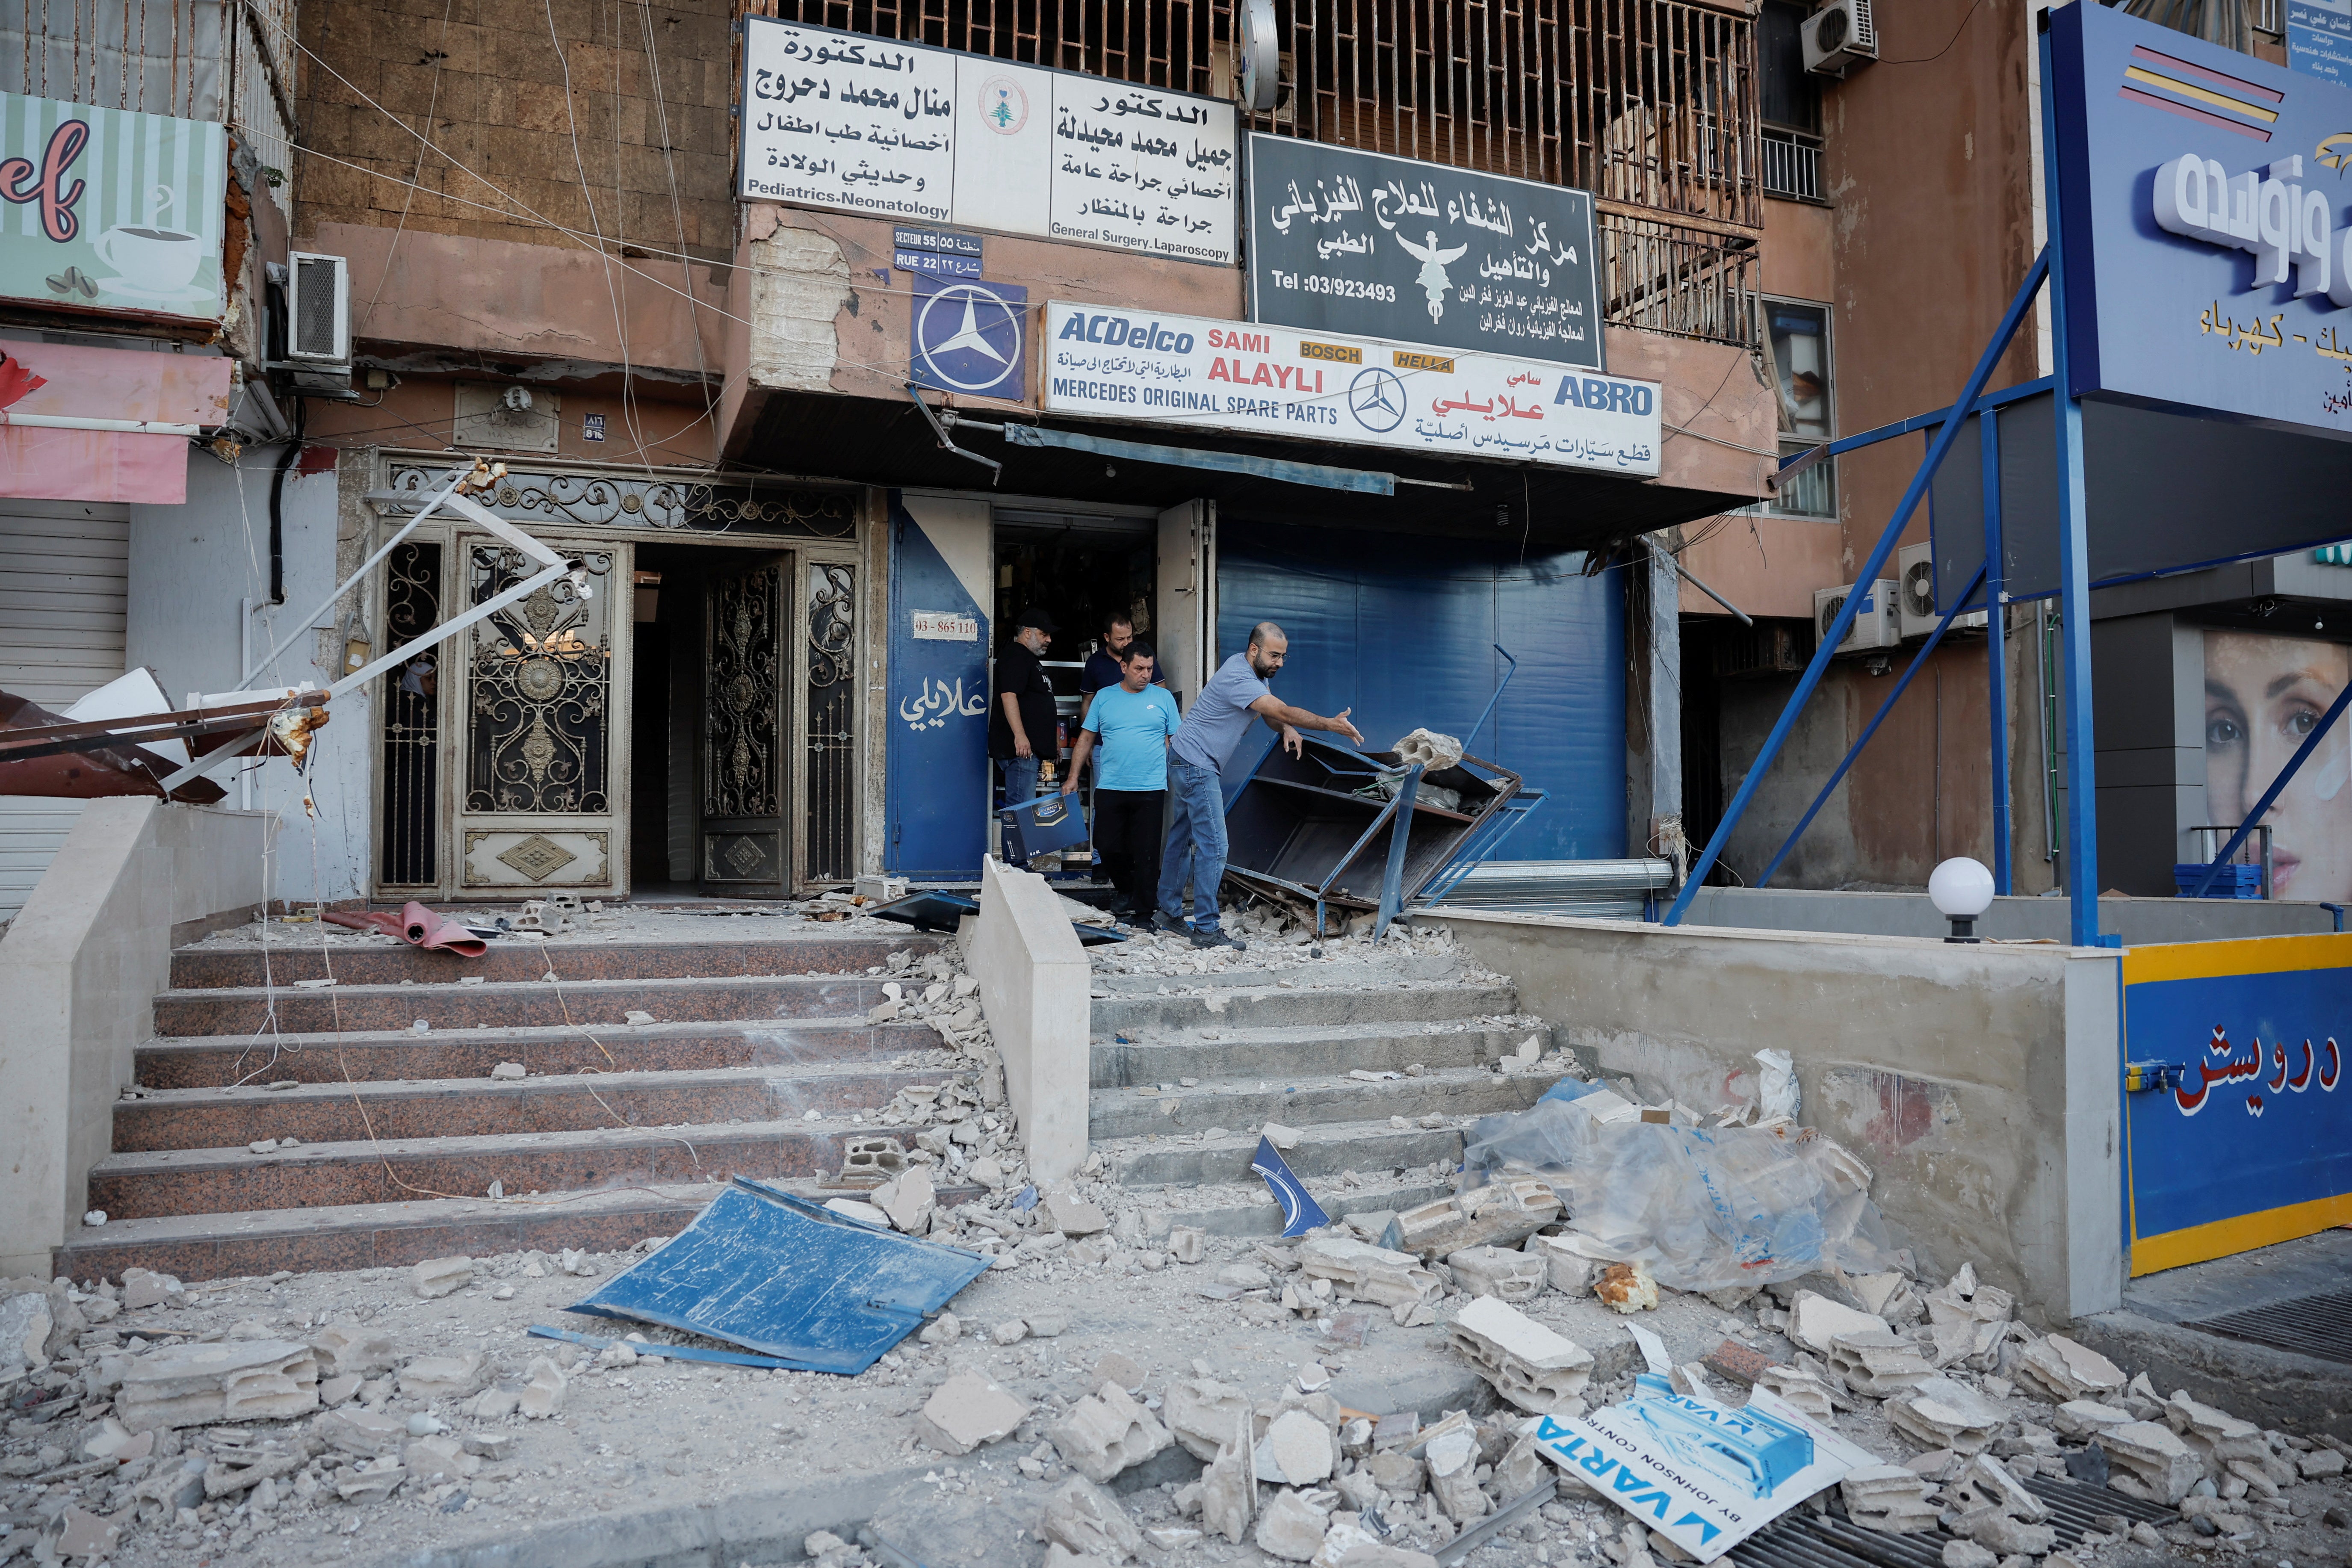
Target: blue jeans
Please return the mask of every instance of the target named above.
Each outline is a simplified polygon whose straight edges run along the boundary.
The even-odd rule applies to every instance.
[[[1004,758],[997,760],[1004,793],[1003,804],[1009,806],[1025,803],[1036,797],[1041,759],[1034,755],[1028,758]]]
[[[1169,786],[1173,806],[1171,830],[1163,857],[1157,897],[1158,907],[1174,918],[1182,918],[1181,892],[1189,873],[1193,889],[1192,924],[1205,931],[1216,928],[1218,921],[1218,891],[1229,849],[1219,773],[1171,757],[1168,760]]]

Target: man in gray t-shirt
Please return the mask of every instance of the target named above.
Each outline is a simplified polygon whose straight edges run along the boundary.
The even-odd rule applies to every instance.
[[[1276,730],[1293,756],[1301,752],[1300,729],[1337,732],[1360,746],[1363,737],[1349,721],[1347,709],[1328,719],[1285,703],[1273,695],[1268,681],[1285,664],[1287,638],[1276,624],[1263,621],[1252,628],[1246,650],[1227,659],[1201,690],[1170,743],[1169,788],[1173,805],[1171,832],[1163,857],[1154,921],[1161,930],[1188,931],[1195,946],[1244,947],[1244,942],[1223,931],[1219,923],[1217,898],[1228,848],[1220,773],[1255,718]],[[1193,890],[1192,923],[1183,921],[1181,894],[1189,874]]]

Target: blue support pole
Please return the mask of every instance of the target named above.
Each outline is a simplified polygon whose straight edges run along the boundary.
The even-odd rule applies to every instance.
[[[2202,898],[2222,867],[2251,834],[2352,701],[2352,685],[2347,685],[2336,697],[2319,721],[2208,868],[2192,895]]]
[[[1677,926],[1788,738],[1801,710],[1824,674],[1835,648],[1849,632],[1865,593],[1852,593],[1822,637],[1804,674],[1662,923]],[[1857,584],[1873,584],[1956,438],[1963,422],[1948,417],[1856,578]],[[1964,410],[1974,406],[2048,271],[2048,251],[2036,258],[1953,406]]]
[[[2075,946],[2103,946],[2099,925],[2095,738],[2092,704],[2091,637],[2081,406],[2071,376],[2063,233],[2063,205],[2057,149],[2058,125],[2049,35],[2040,35],[2047,237],[2044,247],[2052,306],[2055,421],[2055,456],[2060,543],[2062,639],[2064,689],[2068,849],[2064,870],[2071,908],[2071,940]]]
[[[1500,644],[1492,644],[1493,650],[1507,661],[1507,669],[1502,679],[1497,684],[1486,708],[1460,743],[1465,753],[1499,701],[1500,698],[1516,670],[1516,660]]]
[[[1424,764],[1416,763],[1409,767],[1400,784],[1395,800],[1393,824],[1373,940],[1379,942],[1402,907],[1401,884],[1419,784],[1424,772]]]
[[[1956,600],[1954,609],[1946,611],[1865,728],[1754,885],[1759,888],[1766,886],[1880,727],[1959,612],[1958,607],[1985,578],[1981,571]]]
[[[1993,876],[1996,895],[2008,896],[2012,890],[2011,837],[2011,799],[2006,640],[2005,565],[2002,523],[1999,429],[1996,411],[1988,406],[1979,408],[1984,506],[1984,575],[1988,638],[1987,649],[1992,777]]]

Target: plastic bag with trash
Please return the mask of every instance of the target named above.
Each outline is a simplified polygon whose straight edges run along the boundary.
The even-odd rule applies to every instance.
[[[1832,1141],[1808,1130],[1731,1127],[1702,1128],[1628,1119],[1601,1122],[1575,1100],[1545,1099],[1525,1111],[1484,1118],[1473,1129],[1465,1154],[1465,1170],[1480,1182],[1508,1170],[1533,1172],[1552,1186],[1565,1205],[1565,1224],[1620,1261],[1640,1262],[1664,1285],[1691,1292],[1783,1281],[1834,1268],[1859,1274],[1898,1268],[1902,1261],[1868,1192],[1869,1167]]]

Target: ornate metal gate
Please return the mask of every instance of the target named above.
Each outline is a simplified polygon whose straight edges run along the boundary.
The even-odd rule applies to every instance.
[[[583,562],[589,578],[584,592],[562,579],[453,639],[460,700],[454,717],[458,882],[464,895],[493,896],[548,889],[620,897],[628,886],[621,812],[627,798],[628,683],[614,677],[625,665],[630,546],[551,542]],[[531,572],[521,554],[483,535],[460,535],[458,592],[464,603],[479,604]]]
[[[789,610],[783,595],[790,578],[790,557],[770,557],[750,566],[712,574],[706,597],[704,698],[700,769],[700,880],[711,891],[782,893],[791,876],[784,816],[790,765],[783,661]]]

